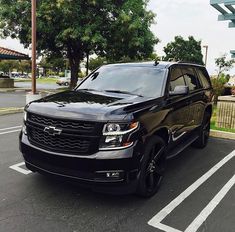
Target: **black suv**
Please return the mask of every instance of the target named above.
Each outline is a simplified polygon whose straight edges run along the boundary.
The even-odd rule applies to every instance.
[[[72,91],[68,91],[52,95],[30,103],[25,107],[24,124],[20,137],[20,149],[23,154],[27,168],[35,172],[57,176],[75,180],[82,184],[98,191],[103,191],[111,193],[131,193],[135,192],[140,195],[148,197],[156,193],[162,180],[167,159],[176,155],[191,144],[196,147],[201,148],[205,147],[208,141],[210,126],[210,120],[212,112],[212,89],[209,77],[205,67],[189,63],[153,62],[116,64],[103,66],[93,72]]]

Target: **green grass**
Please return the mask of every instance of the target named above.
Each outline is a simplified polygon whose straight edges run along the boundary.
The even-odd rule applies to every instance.
[[[47,84],[52,84],[57,83],[55,82],[59,79],[55,78],[40,78],[36,79],[37,84],[38,83],[45,84],[49,83]],[[31,82],[31,79],[29,78],[27,79],[15,79],[15,82]]]
[[[235,129],[224,128],[220,128],[216,127],[215,123],[216,125],[217,110],[217,106],[213,106],[213,112],[211,120],[211,129],[220,131],[229,132],[235,133]]]
[[[45,84],[48,83],[57,83],[55,82],[59,79],[55,78],[40,78],[36,80],[38,81],[36,82],[44,84],[45,82]]]
[[[211,129],[220,131],[229,132],[235,133],[235,129],[221,128],[216,127],[215,122],[216,121],[211,121]]]

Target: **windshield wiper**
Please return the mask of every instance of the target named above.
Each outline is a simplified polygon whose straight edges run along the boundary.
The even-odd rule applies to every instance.
[[[83,89],[77,89],[77,91],[93,91],[102,92],[100,90],[89,88],[85,88]]]
[[[118,90],[103,90],[106,92],[120,93],[123,94],[133,95],[141,97],[143,97],[143,95],[137,94],[131,92]]]

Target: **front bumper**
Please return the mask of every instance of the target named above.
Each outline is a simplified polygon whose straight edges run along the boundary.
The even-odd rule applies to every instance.
[[[113,151],[100,151],[92,155],[84,156],[70,155],[50,152],[34,146],[29,142],[27,136],[21,133],[20,138],[20,149],[23,155],[27,168],[33,171],[36,171],[43,174],[50,175],[72,180],[86,187],[91,188],[96,191],[121,194],[131,193],[135,192],[137,186],[140,166],[140,155],[135,155],[136,145],[126,149]],[[107,173],[111,173],[114,172],[119,172],[119,177],[107,177]]]

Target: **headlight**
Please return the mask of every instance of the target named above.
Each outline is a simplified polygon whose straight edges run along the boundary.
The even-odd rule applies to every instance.
[[[122,124],[120,123],[111,123],[105,124],[105,125],[103,129],[103,137],[100,144],[100,150],[115,149],[119,149],[128,147],[132,145],[133,143],[133,141],[129,141],[129,135],[140,126],[138,122],[133,122],[131,123]]]
[[[22,128],[22,133],[26,135],[27,135],[27,130],[25,125],[23,125]]]
[[[27,113],[28,112],[24,111],[24,122],[28,121],[27,120]]]
[[[27,135],[26,123],[27,119],[27,113],[28,112],[24,111],[23,122],[24,120],[22,128],[22,132],[26,135]]]

